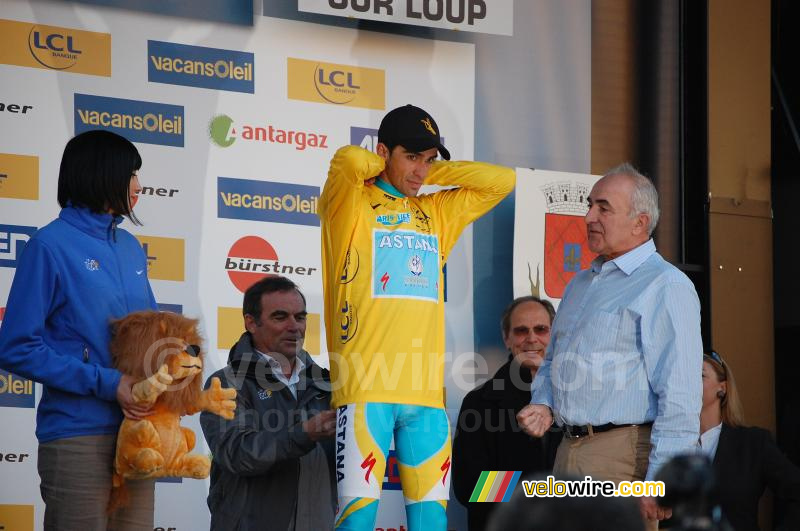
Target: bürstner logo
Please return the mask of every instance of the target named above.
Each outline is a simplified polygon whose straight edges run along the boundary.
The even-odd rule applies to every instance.
[[[37,228],[29,226],[5,225],[0,224],[0,267],[8,267],[15,268],[20,255],[25,245],[31,236],[36,232]]]
[[[0,63],[12,65],[111,77],[111,35],[107,33],[100,33],[69,28],[0,19],[0,35],[3,35],[3,42],[0,48]]]
[[[184,147],[184,110],[183,106],[82,94],[76,93],[74,97],[74,116],[75,134],[94,129],[105,129],[121,135],[133,142],[137,142]]]
[[[316,132],[302,131],[281,128],[268,124],[253,125],[249,124],[243,124],[237,128],[230,116],[223,114],[213,117],[209,125],[209,136],[213,143],[220,147],[229,147],[239,138],[245,141],[289,145],[293,146],[295,150],[302,151],[308,148],[328,149],[328,135]]]
[[[31,408],[35,407],[35,394],[33,381],[26,379],[0,369],[0,407],[10,407]]]
[[[225,268],[232,283],[243,293],[255,282],[268,275],[282,275],[292,277],[308,278],[316,272],[318,268],[279,260],[278,254],[274,247],[267,241],[259,237],[250,235],[240,238],[231,246],[226,259]]]
[[[249,180],[224,177],[218,177],[218,218],[239,219],[316,226],[321,225],[317,214],[317,204],[320,191],[318,187],[275,182]]]
[[[148,40],[148,80],[154,82],[249,93],[254,93],[254,53],[173,43],[152,40]]]

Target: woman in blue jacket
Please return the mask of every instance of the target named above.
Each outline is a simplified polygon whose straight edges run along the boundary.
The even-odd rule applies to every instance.
[[[44,389],[37,411],[38,464],[42,497],[46,505],[44,528],[94,530],[116,529],[153,531],[153,481],[131,482],[131,504],[110,520],[105,511],[109,496],[116,434],[124,414],[136,420],[149,412],[133,403],[131,392],[132,379],[111,367],[109,322],[136,310],[157,309],[148,279],[146,257],[135,236],[118,227],[124,216],[139,224],[132,210],[141,189],[137,175],[142,160],[134,144],[117,134],[98,130],[78,134],[66,144],[61,162],[58,184],[59,217],[32,235],[22,252],[11,288],[0,333],[0,368],[43,384]]]

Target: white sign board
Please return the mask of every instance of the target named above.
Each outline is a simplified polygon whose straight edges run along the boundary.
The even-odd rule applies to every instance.
[[[513,0],[298,0],[298,10],[306,12],[355,18],[473,32],[506,35],[513,35]]]

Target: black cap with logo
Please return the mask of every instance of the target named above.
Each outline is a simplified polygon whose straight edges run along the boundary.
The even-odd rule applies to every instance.
[[[436,147],[444,160],[450,160],[450,153],[442,144],[437,124],[427,112],[420,108],[409,104],[394,109],[387,113],[381,122],[378,133],[378,141],[390,147],[400,145],[412,152],[421,152]]]

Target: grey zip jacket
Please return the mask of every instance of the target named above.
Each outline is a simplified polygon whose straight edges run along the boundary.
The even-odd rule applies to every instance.
[[[250,334],[246,331],[231,349],[227,366],[211,376],[220,378],[223,387],[232,387],[238,390],[235,418],[229,421],[211,413],[201,413],[200,423],[212,455],[211,484],[208,500],[212,531],[286,530],[313,531],[333,529],[336,498],[333,439],[314,443],[302,429],[302,423],[319,412],[330,408],[330,381],[328,371],[316,365],[305,350],[299,354],[306,366],[300,374],[296,400],[288,388],[275,377],[268,362],[254,350]]]

